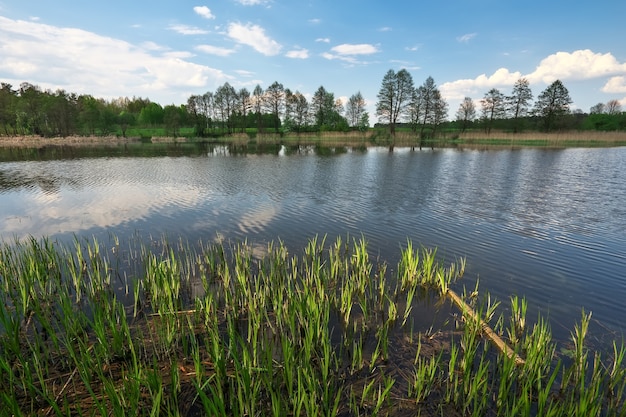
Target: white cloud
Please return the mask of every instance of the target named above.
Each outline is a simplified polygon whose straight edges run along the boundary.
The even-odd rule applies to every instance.
[[[204,18],[209,19],[215,19],[215,17],[207,6],[195,6],[193,9],[195,13]]]
[[[207,34],[208,32],[209,31],[203,29],[191,26],[179,24],[173,24],[168,27],[168,29],[176,32],[183,35],[192,35]]]
[[[295,49],[297,50],[292,50],[287,52],[285,56],[289,58],[302,59],[307,59],[309,56],[309,51],[306,49]]]
[[[464,79],[443,83],[440,87],[443,96],[448,99],[462,99],[466,96],[470,96],[477,93],[477,89],[484,90],[505,86],[512,86],[522,76],[520,72],[515,72],[511,73],[507,68],[500,68],[491,75],[482,74],[473,79]]]
[[[110,98],[130,95],[147,96],[155,101],[183,103],[191,90],[219,85],[229,78],[220,70],[183,60],[189,54],[182,52],[171,52],[161,55],[163,49],[151,42],[142,47],[117,39],[102,36],[79,29],[57,27],[34,22],[14,20],[0,17],[0,48],[3,58],[0,62],[0,78],[13,82],[27,81],[45,88],[62,88],[78,94],[91,94],[97,97]]]
[[[211,45],[199,45],[195,47],[195,49],[201,52],[213,55],[222,56],[228,56],[235,52],[235,50]]]
[[[441,89],[443,95],[448,99],[460,99],[483,92],[491,88],[512,87],[517,80],[522,77],[528,79],[531,84],[540,83],[548,84],[558,79],[563,81],[570,80],[579,80],[590,79],[618,74],[626,74],[626,63],[621,63],[610,53],[602,54],[593,52],[589,50],[579,50],[572,52],[558,52],[543,59],[532,73],[522,75],[519,71],[513,72],[505,68],[500,68],[491,75],[482,74],[473,79],[463,79],[442,84]],[[602,91],[609,93],[619,93],[626,92],[626,77],[617,75],[607,81]]]
[[[477,34],[475,33],[469,33],[460,36],[456,38],[458,42],[464,43],[468,43],[471,40],[477,36]]]
[[[315,41],[315,42],[330,43],[330,38],[317,38]]]
[[[383,32],[387,32],[392,31],[392,28],[390,27],[382,27],[378,29],[378,31]]]
[[[265,34],[265,30],[261,27],[250,23],[245,25],[238,23],[231,23],[228,27],[228,36],[240,43],[250,46],[258,52],[264,55],[270,56],[277,55],[283,47],[279,43],[270,38]]]
[[[321,19],[317,18],[311,18],[313,19],[309,19],[308,22],[312,24],[317,24],[321,23]]]
[[[610,78],[603,87],[602,91],[606,93],[626,93],[626,76],[616,76]]]
[[[558,52],[547,57],[542,60],[534,72],[526,76],[531,83],[536,82],[550,83],[558,79],[580,80],[612,75],[626,73],[626,63],[619,63],[615,57],[610,53],[603,54],[599,53],[595,53],[587,49],[570,52]]]
[[[342,44],[331,48],[331,51],[343,56],[350,55],[364,55],[373,54],[379,52],[378,48],[376,46],[369,44]]]

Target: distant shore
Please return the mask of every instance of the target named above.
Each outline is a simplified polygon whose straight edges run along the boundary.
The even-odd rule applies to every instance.
[[[505,132],[493,132],[489,134],[475,131],[457,134],[448,134],[433,140],[422,140],[421,145],[425,147],[497,148],[504,147],[603,147],[626,146],[626,132],[614,132],[580,131],[547,133],[537,132],[511,133]],[[208,140],[217,143],[240,145],[253,144],[312,144],[332,147],[339,146],[382,146],[413,147],[421,146],[414,133],[406,132],[398,132],[395,138],[370,132],[365,133],[361,132],[327,132],[320,134],[310,133],[300,134],[265,134],[250,136],[243,134],[234,134],[212,139],[163,136],[149,138],[148,143],[174,143],[204,141]],[[114,136],[91,136],[45,137],[31,135],[27,136],[0,136],[0,147],[40,148],[47,146],[115,146],[125,144],[146,142],[146,138]]]

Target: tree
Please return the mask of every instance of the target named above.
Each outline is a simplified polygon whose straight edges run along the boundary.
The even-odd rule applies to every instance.
[[[166,128],[167,134],[175,137],[179,135],[179,130],[185,121],[184,117],[187,112],[185,106],[168,105],[164,107],[164,123]]]
[[[461,131],[465,132],[466,130],[476,117],[476,112],[475,105],[473,101],[470,97],[465,97],[459,106],[459,109],[457,110],[456,117],[457,121],[461,124]]]
[[[420,139],[426,138],[426,127],[430,128],[431,132],[431,137],[435,135],[438,125],[446,119],[447,115],[447,105],[435,83],[433,78],[429,76],[422,85],[413,91],[410,107],[411,123],[415,132],[420,125]]]
[[[514,132],[518,132],[520,129],[520,119],[526,115],[532,99],[533,95],[529,85],[529,81],[525,78],[519,78],[514,85],[511,96],[506,98],[508,112],[513,120],[513,126]]]
[[[505,97],[497,88],[493,88],[485,94],[484,99],[481,99],[482,115],[482,119],[485,125],[485,132],[490,133],[494,120],[503,118],[506,113]]]
[[[249,91],[245,88],[241,88],[236,96],[239,100],[239,110],[241,118],[241,124],[240,122],[241,132],[244,132],[247,124],[247,117],[250,112],[252,108],[252,104],[251,95]]]
[[[2,82],[0,85],[0,126],[3,126],[5,134],[9,135],[12,133],[17,135],[17,91],[14,91],[12,85],[7,83]]]
[[[256,119],[257,131],[262,133],[263,125],[262,111],[264,107],[264,92],[261,86],[257,84],[253,92],[252,104]]]
[[[278,133],[280,125],[280,118],[283,112],[285,104],[285,92],[284,88],[282,84],[275,81],[266,89],[265,94],[265,103],[267,107],[269,113],[273,115],[274,119],[274,124],[275,132]]]
[[[622,111],[621,105],[619,101],[614,99],[609,101],[608,101],[605,108],[605,112],[609,115],[617,115],[621,113]]]
[[[140,113],[139,120],[141,124],[155,126],[163,123],[163,118],[164,116],[163,109],[160,104],[155,103],[151,103],[142,109]]]
[[[232,133],[233,127],[232,122],[233,122],[232,118],[237,106],[237,94],[234,88],[227,82],[217,89],[214,96],[214,101],[217,115],[221,122],[222,126],[226,126],[227,133]]]
[[[126,133],[127,129],[135,123],[135,115],[127,111],[122,111],[118,116],[118,121],[120,128],[122,131],[122,136],[126,138]],[[167,116],[165,112],[164,117]]]
[[[285,125],[291,126],[299,133],[305,128],[308,123],[309,104],[305,96],[298,91],[292,94],[290,90],[286,90],[286,100],[285,121]]]
[[[413,79],[409,72],[405,69],[396,72],[391,69],[384,76],[381,87],[377,96],[376,112],[379,120],[388,124],[391,136],[395,136],[395,126],[398,121],[401,121],[406,114],[408,106],[414,93]]]
[[[572,102],[567,89],[560,80],[556,80],[550,85],[539,95],[534,108],[534,114],[541,120],[545,131],[550,131],[559,127],[565,115],[569,114],[570,109],[569,107]]]
[[[316,126],[320,129],[328,125],[334,105],[334,94],[329,92],[322,86],[320,86],[313,95],[312,100],[312,111]]]
[[[361,121],[362,116],[365,111],[365,101],[360,91],[351,96],[348,100],[346,107],[346,118],[350,127],[358,127]]]
[[[597,104],[591,107],[590,110],[590,114],[603,114],[605,110],[605,106],[604,103],[597,103]]]

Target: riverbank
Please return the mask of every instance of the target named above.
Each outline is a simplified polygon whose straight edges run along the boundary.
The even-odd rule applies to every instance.
[[[137,143],[159,143],[206,142],[230,144],[240,146],[261,144],[316,145],[331,147],[343,146],[348,147],[392,146],[403,147],[436,147],[483,148],[539,147],[544,148],[585,147],[605,147],[626,146],[626,132],[615,132],[579,131],[550,133],[534,132],[515,133],[501,132],[487,133],[478,131],[443,135],[435,139],[419,140],[413,132],[400,131],[393,139],[384,131],[371,129],[367,132],[335,132],[292,134],[267,133],[251,135],[239,133],[213,138],[196,138],[160,136],[154,137],[90,136],[79,136],[46,138],[38,136],[0,136],[0,147],[40,148],[47,146],[101,146]]]

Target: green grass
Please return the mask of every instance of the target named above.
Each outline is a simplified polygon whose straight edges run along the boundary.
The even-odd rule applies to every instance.
[[[246,242],[230,245],[161,240],[146,242],[79,240],[70,246],[34,239],[5,243],[0,248],[0,290],[4,299],[0,306],[0,415],[233,415],[314,416],[409,415],[625,415],[626,372],[624,365],[625,348],[617,344],[604,356],[590,350],[586,343],[590,314],[583,313],[581,322],[573,328],[569,351],[562,357],[543,318],[528,323],[525,300],[511,298],[511,317],[495,316],[497,302],[473,294],[465,298],[477,314],[464,316],[457,329],[450,324],[437,329],[417,327],[417,305],[432,305],[432,300],[444,300],[448,290],[464,272],[465,260],[443,265],[434,249],[416,248],[408,241],[393,269],[371,260],[365,239],[338,239],[332,243],[314,237],[299,255],[292,255],[282,243],[269,243],[263,256],[255,255]],[[525,361],[519,364],[482,338],[482,322],[490,323]]]

